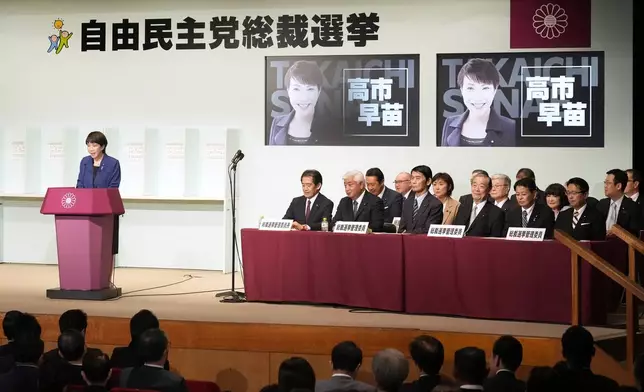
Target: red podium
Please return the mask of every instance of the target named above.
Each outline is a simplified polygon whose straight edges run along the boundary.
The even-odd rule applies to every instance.
[[[114,298],[121,295],[121,288],[112,287],[110,280],[114,266],[114,258],[112,251],[115,217],[124,213],[124,206],[118,189],[114,188],[87,189],[67,188],[48,188],[40,212],[46,215],[55,215],[55,220],[60,288],[47,290],[47,297],[53,299],[102,300]]]

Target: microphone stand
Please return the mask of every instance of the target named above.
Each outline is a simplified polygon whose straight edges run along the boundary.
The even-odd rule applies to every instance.
[[[224,297],[219,302],[226,303],[241,303],[246,302],[246,294],[235,290],[235,281],[236,265],[235,261],[237,240],[236,239],[236,179],[237,165],[243,156],[239,158],[235,155],[229,167],[228,174],[230,183],[231,203],[231,214],[232,236],[232,262],[231,285],[231,290],[229,291],[223,292],[216,294],[216,297]]]

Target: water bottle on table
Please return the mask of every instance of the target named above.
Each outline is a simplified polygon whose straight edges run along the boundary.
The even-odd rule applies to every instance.
[[[328,232],[329,226],[327,219],[328,218],[323,218],[323,219],[321,223],[321,231],[326,232]]]

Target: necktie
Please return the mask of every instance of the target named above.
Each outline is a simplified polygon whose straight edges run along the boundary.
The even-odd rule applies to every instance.
[[[468,228],[469,229],[476,218],[477,214],[477,208],[475,203],[472,208],[472,212],[470,218]]]
[[[310,199],[307,199],[306,209],[305,214],[305,221],[308,221],[309,216],[310,212],[310,203],[311,203]]]
[[[413,209],[412,218],[412,222],[413,224],[416,220],[417,214],[419,209],[418,200],[416,199],[414,199]]]
[[[528,223],[528,214],[526,210],[523,210],[522,213],[522,227],[527,227]]]
[[[353,203],[353,213],[355,219],[358,209],[358,204],[357,200],[354,200]]]
[[[573,230],[575,229],[578,223],[578,219],[579,213],[578,211],[574,211],[572,222],[572,226]]]
[[[613,201],[612,201],[607,221],[606,222],[606,229],[609,231],[616,222],[617,218],[617,204]]]

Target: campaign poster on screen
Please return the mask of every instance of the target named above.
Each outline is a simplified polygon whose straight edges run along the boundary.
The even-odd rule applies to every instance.
[[[494,53],[437,54],[437,113],[436,117],[437,147],[604,147],[604,52],[528,52]]]
[[[344,55],[322,56],[266,56],[266,79],[265,145],[273,146],[296,146],[307,145],[330,146],[419,146],[419,54],[405,55]]]

